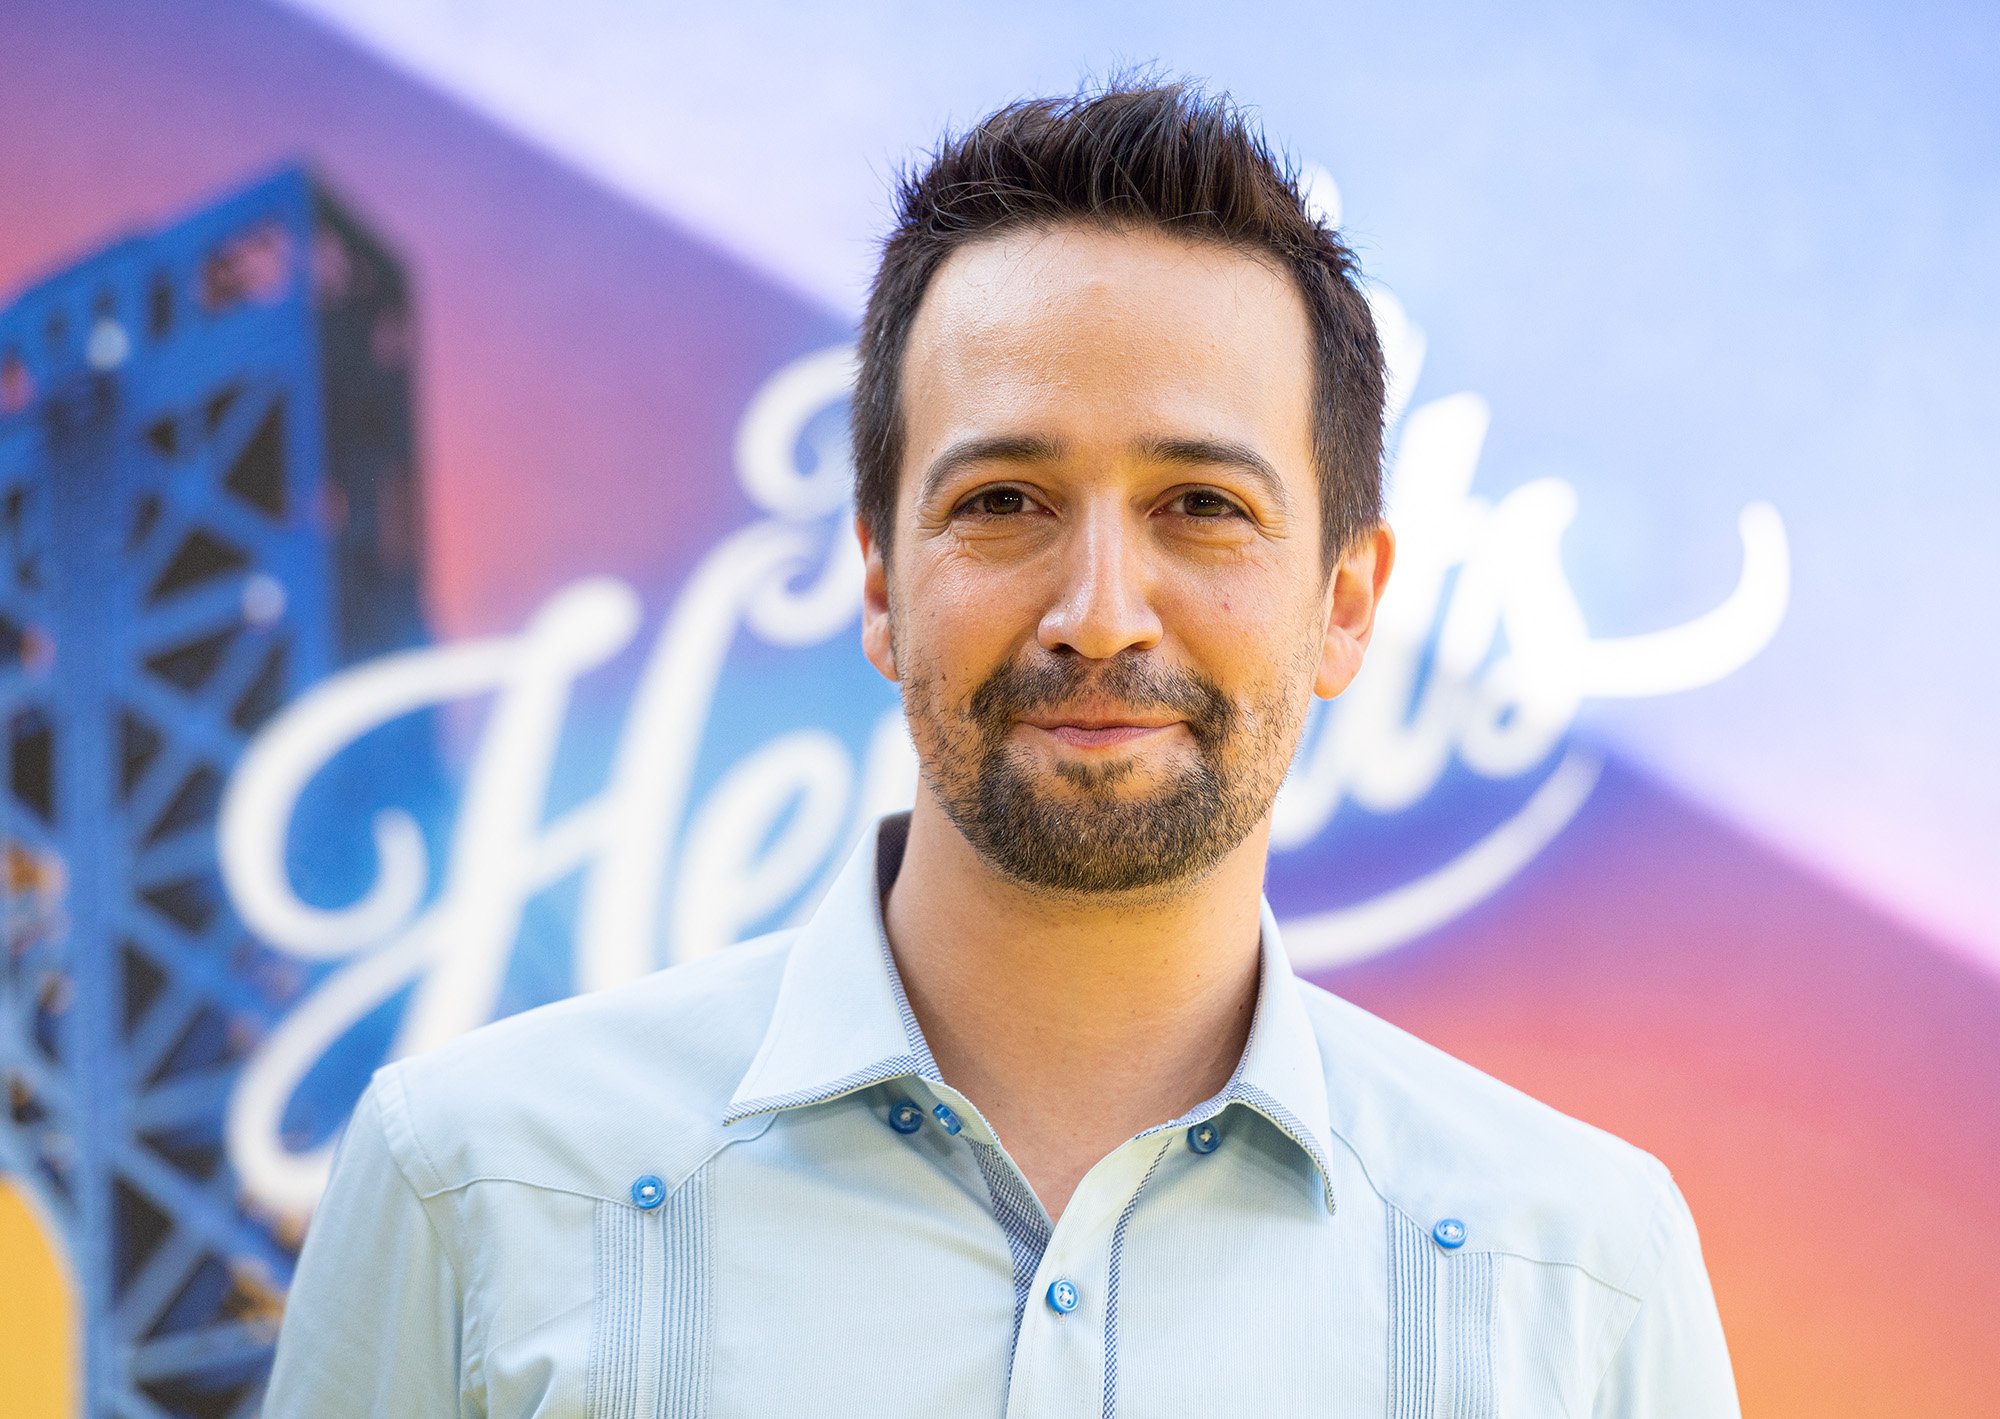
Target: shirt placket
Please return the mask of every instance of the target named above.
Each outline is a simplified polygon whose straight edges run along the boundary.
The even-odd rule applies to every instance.
[[[1116,1365],[1119,1264],[1127,1230],[1172,1140],[1157,1136],[1129,1141],[1098,1163],[1083,1179],[1047,1239],[1028,1286],[1015,1345],[1006,1414],[1012,1419],[1062,1415],[1101,1415],[1108,1376]]]

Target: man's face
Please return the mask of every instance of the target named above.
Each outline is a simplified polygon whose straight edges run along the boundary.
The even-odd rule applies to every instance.
[[[1017,883],[1057,893],[1149,895],[1201,877],[1255,833],[1260,854],[1272,802],[1297,742],[1312,692],[1336,694],[1357,670],[1390,554],[1387,530],[1363,541],[1329,578],[1319,549],[1319,494],[1312,456],[1313,367],[1308,313],[1288,274],[1251,256],[1160,234],[1065,227],[1004,235],[961,248],[935,275],[908,337],[900,384],[904,447],[890,567],[863,527],[868,573],[863,645],[878,668],[899,681],[926,788],[978,854]]]

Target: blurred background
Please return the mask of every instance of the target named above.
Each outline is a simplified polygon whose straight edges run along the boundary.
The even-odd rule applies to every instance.
[[[1248,103],[1361,255],[1395,372],[1389,495],[1404,552],[1362,680],[1313,719],[1280,805],[1269,889],[1299,968],[1333,990],[1667,1162],[1696,1214],[1749,1416],[1991,1415],[2000,1325],[2000,797],[1996,433],[2000,376],[2000,14],[1982,5],[1530,4],[664,5],[518,0],[11,0],[0,12],[0,868],[0,1405],[10,1416],[254,1414],[289,1274],[339,1128],[373,1067],[516,1010],[619,982],[798,919],[866,822],[909,798],[914,770],[893,694],[858,656],[844,425],[849,346],[897,170],[996,104],[1141,66],[1198,77]]]

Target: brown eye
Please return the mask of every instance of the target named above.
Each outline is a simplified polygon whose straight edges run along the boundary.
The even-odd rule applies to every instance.
[[[1241,511],[1232,501],[1215,492],[1204,490],[1191,490],[1180,497],[1184,511],[1194,517],[1208,519],[1240,515]]]
[[[1006,516],[1019,513],[1026,508],[1026,497],[1019,489],[997,488],[981,492],[963,504],[961,510],[987,516]]]

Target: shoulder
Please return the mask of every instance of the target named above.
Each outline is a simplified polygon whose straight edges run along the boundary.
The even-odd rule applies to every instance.
[[[1457,1218],[1466,1225],[1465,1249],[1515,1255],[1532,1261],[1579,1268],[1607,1286],[1628,1291],[1643,1272],[1665,1213],[1679,1198],[1667,1168],[1656,1157],[1606,1131],[1561,1112],[1334,994],[1301,980],[1299,986],[1326,1064],[1330,1126],[1383,1201],[1427,1232],[1441,1218]]]
[[[721,1122],[728,1100],[763,1039],[793,933],[787,930],[733,947],[699,961],[668,968],[617,988],[570,998],[494,1022],[437,1048],[384,1067],[371,1085],[390,1146],[420,1194],[428,1196],[482,1181],[511,1181],[616,1200],[624,1199],[635,1177],[651,1173],[676,1185],[732,1136]]]

